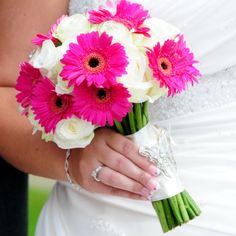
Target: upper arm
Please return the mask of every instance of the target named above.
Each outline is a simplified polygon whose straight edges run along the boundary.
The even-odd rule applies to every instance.
[[[46,33],[52,23],[63,14],[67,13],[68,0],[19,0],[0,0],[0,28],[1,32],[0,43],[0,86],[14,86],[17,76],[20,62],[26,60],[33,47],[30,40],[38,33]]]

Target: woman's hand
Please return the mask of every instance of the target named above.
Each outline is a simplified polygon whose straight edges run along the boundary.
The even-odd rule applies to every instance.
[[[73,152],[72,150],[72,156],[70,162],[70,170],[75,180],[85,189],[91,192],[101,193],[143,200],[150,200],[151,193],[156,190],[158,186],[158,184],[155,177],[158,175],[158,168],[138,154],[138,148],[129,140],[123,136],[107,128],[101,128],[96,131],[95,137],[90,145],[83,149]],[[99,182],[95,181],[91,175],[92,171],[99,166],[103,166],[98,175]]]

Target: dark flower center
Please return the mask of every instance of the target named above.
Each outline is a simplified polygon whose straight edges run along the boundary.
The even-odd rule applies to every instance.
[[[70,104],[70,100],[69,95],[63,95],[59,96],[55,94],[55,95],[51,97],[51,99],[49,103],[50,109],[53,113],[58,114],[67,110]]]
[[[101,53],[97,52],[92,52],[84,58],[84,66],[86,70],[90,73],[98,73],[103,72],[106,67],[107,63],[106,59]]]
[[[63,106],[63,102],[61,97],[57,97],[55,101],[55,105],[59,108],[61,108]]]
[[[171,62],[168,58],[164,57],[162,57],[158,58],[158,61],[157,61],[159,68],[163,74],[167,76],[170,75],[171,75],[172,71],[172,66]]]
[[[99,89],[97,92],[97,96],[100,100],[104,100],[106,98],[107,94],[107,92],[103,89]]]
[[[101,88],[99,89],[98,89],[96,93],[97,101],[99,103],[106,103],[110,101],[111,99],[111,91],[107,89]]]
[[[90,58],[89,62],[88,62],[90,67],[95,68],[98,66],[99,66],[100,62],[99,62],[98,58],[97,58],[91,57],[93,58]]]
[[[168,66],[165,62],[162,62],[161,65],[162,69],[165,70],[169,67]]]

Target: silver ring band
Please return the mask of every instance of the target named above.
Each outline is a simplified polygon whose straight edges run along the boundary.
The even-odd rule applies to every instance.
[[[99,166],[94,170],[92,171],[91,175],[95,181],[100,182],[99,178],[98,180],[98,175],[101,170],[103,167],[104,166]]]

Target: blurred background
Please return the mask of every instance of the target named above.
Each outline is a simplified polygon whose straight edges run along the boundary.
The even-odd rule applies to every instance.
[[[52,189],[55,182],[56,181],[49,180],[44,178],[33,176],[30,175],[29,180],[29,207],[29,213],[28,236],[34,236],[35,229],[36,225],[40,212],[50,193]]]

